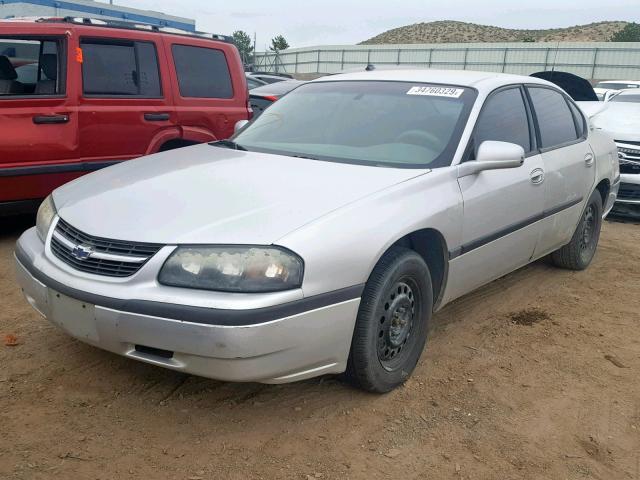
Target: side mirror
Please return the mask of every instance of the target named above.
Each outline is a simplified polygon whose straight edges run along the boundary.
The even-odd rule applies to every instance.
[[[249,121],[247,120],[240,120],[234,124],[234,133],[236,133],[249,123]]]
[[[490,170],[512,168],[520,167],[524,163],[525,153],[522,146],[512,143],[496,141],[484,141],[478,149],[476,160],[463,163],[458,166],[458,178],[475,174],[485,170]]]

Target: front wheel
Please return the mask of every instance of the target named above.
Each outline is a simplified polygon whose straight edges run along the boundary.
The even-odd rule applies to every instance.
[[[564,268],[574,270],[583,270],[587,268],[595,255],[596,249],[598,244],[602,223],[602,199],[599,192],[596,189],[590,197],[570,243],[552,253],[551,259],[555,265]]]
[[[393,247],[382,258],[376,266],[365,286],[354,331],[346,375],[350,382],[356,386],[369,391],[379,393],[388,392],[405,382],[415,368],[425,344],[432,311],[433,297],[430,273],[427,265],[417,253],[407,248]]]

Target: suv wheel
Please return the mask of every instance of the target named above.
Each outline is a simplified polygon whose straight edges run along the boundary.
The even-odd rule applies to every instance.
[[[583,270],[587,268],[595,255],[599,239],[602,223],[602,200],[599,192],[596,189],[591,196],[575,231],[570,243],[552,253],[551,259],[555,265],[564,268],[574,270]]]
[[[372,392],[388,392],[405,382],[414,369],[420,357],[426,341],[433,302],[432,284],[428,267],[422,258],[414,251],[400,247],[394,247],[385,254],[375,268],[365,286],[356,322],[346,374],[349,381],[356,386]]]

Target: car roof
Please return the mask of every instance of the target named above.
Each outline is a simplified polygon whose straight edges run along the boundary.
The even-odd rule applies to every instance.
[[[523,83],[544,85],[558,88],[553,84],[545,80],[526,76],[490,72],[474,71],[422,69],[385,69],[347,73],[318,78],[312,82],[343,81],[390,81],[430,83],[471,87],[481,90],[492,90],[504,85]]]
[[[598,84],[621,84],[619,83],[625,84],[623,83],[630,84],[636,84],[640,85],[640,81],[638,80],[610,80],[606,81],[599,81]]]

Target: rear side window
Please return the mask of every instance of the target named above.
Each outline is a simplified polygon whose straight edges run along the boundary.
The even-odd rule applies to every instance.
[[[583,116],[576,105],[572,102],[568,101],[569,106],[572,113],[574,117],[576,125],[577,137],[581,137],[585,136],[586,128],[586,123]]]
[[[527,113],[520,88],[512,88],[499,91],[488,98],[480,114],[477,124],[474,143],[476,150],[483,141],[498,141],[514,143],[522,146],[525,152],[531,151],[531,143],[529,123]]]
[[[16,96],[50,96],[63,95],[65,91],[65,69],[63,41],[49,38],[38,39],[33,37],[0,37],[0,98]]]
[[[210,98],[233,98],[233,91],[230,74],[224,53],[220,50],[208,48],[182,45],[173,45],[172,49],[181,97]]]
[[[143,42],[100,40],[82,40],[81,45],[83,56],[82,72],[83,76],[83,91],[85,95],[100,96],[119,96],[158,97],[162,96],[156,49],[153,43]]]
[[[541,148],[549,148],[576,141],[579,137],[573,115],[565,98],[562,94],[551,89],[543,88],[529,87],[528,90],[530,94],[536,116],[541,138]]]

